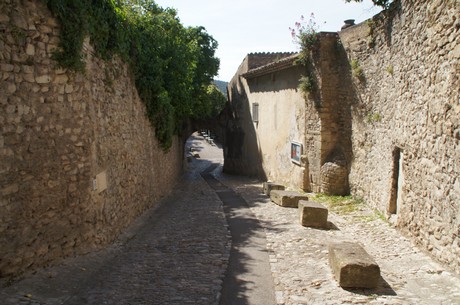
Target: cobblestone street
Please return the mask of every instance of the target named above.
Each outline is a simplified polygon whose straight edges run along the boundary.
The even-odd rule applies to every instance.
[[[324,230],[302,227],[299,223],[297,208],[284,208],[272,203],[266,195],[262,194],[262,184],[258,181],[247,178],[221,175],[220,180],[233,188],[244,198],[265,229],[272,273],[275,284],[277,304],[372,304],[403,305],[460,304],[460,278],[434,261],[399,232],[377,216],[367,206],[361,206],[359,210],[346,215],[329,214],[329,221],[334,229]],[[332,241],[350,241],[359,242],[380,266],[382,278],[378,288],[366,290],[346,290],[340,287],[334,279],[329,266],[327,245]]]
[[[231,248],[231,237],[222,202],[217,193],[199,174],[214,164],[222,163],[222,151],[215,146],[211,146],[196,134],[187,143],[188,147],[192,146],[196,155],[188,164],[187,173],[177,186],[175,192],[165,199],[158,207],[148,211],[123,233],[118,241],[104,250],[83,256],[69,259],[58,265],[40,271],[6,287],[0,288],[0,305],[20,304],[29,305],[132,304],[228,304],[220,299]],[[281,207],[270,202],[267,196],[263,195],[261,182],[250,178],[228,176],[221,173],[221,167],[217,166],[211,174],[223,184],[244,198],[256,220],[262,228],[262,240],[266,239],[266,248],[275,290],[265,292],[276,296],[277,304],[427,304],[460,304],[460,278],[442,267],[388,224],[363,205],[358,211],[345,215],[329,214],[329,220],[335,229],[321,230],[303,227],[299,223],[297,209]],[[380,266],[382,277],[380,287],[372,290],[343,290],[333,278],[329,267],[327,248],[328,242],[338,240],[359,241]],[[240,300],[238,304],[265,305],[261,302]]]
[[[21,304],[45,305],[65,304],[69,305],[98,304],[217,304],[229,256],[230,246],[230,239],[221,201],[199,174],[214,162],[221,163],[222,155],[220,150],[203,151],[203,148],[212,148],[209,144],[199,141],[193,141],[194,146],[205,159],[188,163],[187,173],[177,186],[173,194],[164,200],[159,207],[148,211],[129,228],[114,245],[95,253],[67,260],[61,264],[41,271],[8,287],[0,288],[0,305]]]

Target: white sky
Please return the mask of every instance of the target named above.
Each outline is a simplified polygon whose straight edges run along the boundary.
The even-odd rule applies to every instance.
[[[216,79],[229,81],[233,76],[246,55],[253,52],[279,52],[298,51],[297,45],[292,42],[289,27],[294,27],[295,22],[300,20],[302,14],[307,22],[310,14],[314,13],[316,22],[322,31],[339,31],[345,19],[355,19],[357,24],[371,17],[379,12],[381,8],[373,6],[371,0],[365,0],[361,3],[347,3],[343,0],[154,0],[162,8],[171,7],[177,9],[179,18],[184,26],[204,26],[206,30],[219,44],[216,55],[220,60],[220,71]]]

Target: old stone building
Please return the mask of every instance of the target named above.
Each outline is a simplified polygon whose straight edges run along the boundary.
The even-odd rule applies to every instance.
[[[460,8],[456,1],[418,1],[402,0],[393,2],[392,7],[364,23],[347,28],[338,33],[321,33],[319,45],[312,51],[312,64],[304,68],[294,64],[295,54],[248,54],[229,85],[229,97],[233,116],[228,125],[238,131],[232,135],[238,140],[228,141],[226,150],[234,153],[225,155],[225,170],[243,172],[278,182],[296,189],[334,194],[352,193],[382,212],[404,232],[430,252],[436,259],[453,269],[460,272],[460,79]],[[309,75],[314,81],[314,89],[305,96],[298,88],[300,75]]]
[[[183,144],[176,138],[170,151],[165,153],[156,140],[153,129],[145,114],[145,107],[139,98],[126,64],[117,59],[107,62],[94,57],[91,46],[85,42],[86,74],[74,73],[59,68],[51,56],[59,41],[59,25],[42,1],[29,0],[0,1],[0,231],[0,277],[6,277],[37,268],[66,256],[87,252],[109,243],[135,218],[170,192],[181,173]]]
[[[230,124],[230,129],[240,130],[240,134],[234,137],[240,139],[240,148],[227,148],[240,154],[226,154],[224,169],[228,172],[238,172],[270,179],[306,191],[320,191],[326,189],[335,194],[345,194],[349,193],[348,182],[348,165],[351,160],[351,130],[350,107],[345,105],[352,99],[343,82],[351,83],[350,77],[346,78],[349,67],[345,52],[337,47],[337,33],[320,33],[321,38],[314,52],[314,63],[310,68],[295,63],[299,54],[283,53],[267,53],[249,54],[244,60],[235,76],[230,83],[229,98],[234,114]],[[315,90],[306,95],[299,89],[299,78],[308,74],[315,78]],[[233,147],[239,145],[237,141],[226,146]]]

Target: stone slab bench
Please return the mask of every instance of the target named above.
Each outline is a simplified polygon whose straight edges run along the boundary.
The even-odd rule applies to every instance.
[[[270,196],[270,192],[273,190],[285,190],[285,186],[271,182],[264,182],[263,185],[263,193],[266,195]]]
[[[303,226],[319,228],[327,228],[328,226],[327,220],[328,216],[328,209],[321,204],[313,201],[300,200],[298,204],[300,223]]]
[[[276,190],[272,190],[270,193],[270,199],[275,203],[283,207],[292,207],[297,208],[298,206],[298,202],[301,200],[308,200],[308,197],[306,195],[302,195],[299,193],[294,191]]]
[[[329,262],[333,273],[340,286],[344,288],[373,288],[377,287],[380,279],[380,269],[375,261],[365,250],[362,246],[357,243],[351,242],[337,242],[329,244]]]

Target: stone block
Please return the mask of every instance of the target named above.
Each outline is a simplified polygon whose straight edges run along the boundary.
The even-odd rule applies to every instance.
[[[270,199],[275,203],[283,207],[292,207],[297,208],[298,206],[298,202],[301,200],[308,200],[308,197],[306,195],[302,195],[299,193],[294,191],[276,190],[272,190],[270,193]]]
[[[285,190],[285,187],[282,185],[271,182],[264,182],[263,185],[263,193],[269,196],[270,196],[270,192],[273,190]]]
[[[3,72],[10,72],[14,71],[14,65],[10,64],[1,64],[0,66],[0,70]]]
[[[26,49],[26,54],[31,56],[35,55],[35,46],[32,44],[27,44]]]
[[[43,84],[50,83],[51,79],[49,75],[43,75],[39,76],[36,76],[35,79],[38,84]]]
[[[333,273],[340,286],[346,288],[373,288],[377,287],[380,279],[380,268],[371,256],[366,252],[364,248],[357,243],[351,242],[338,242],[329,244],[329,262]]]
[[[303,226],[319,228],[327,228],[327,224],[328,210],[326,207],[319,203],[311,201],[300,200],[298,205],[300,221],[301,225]]]

